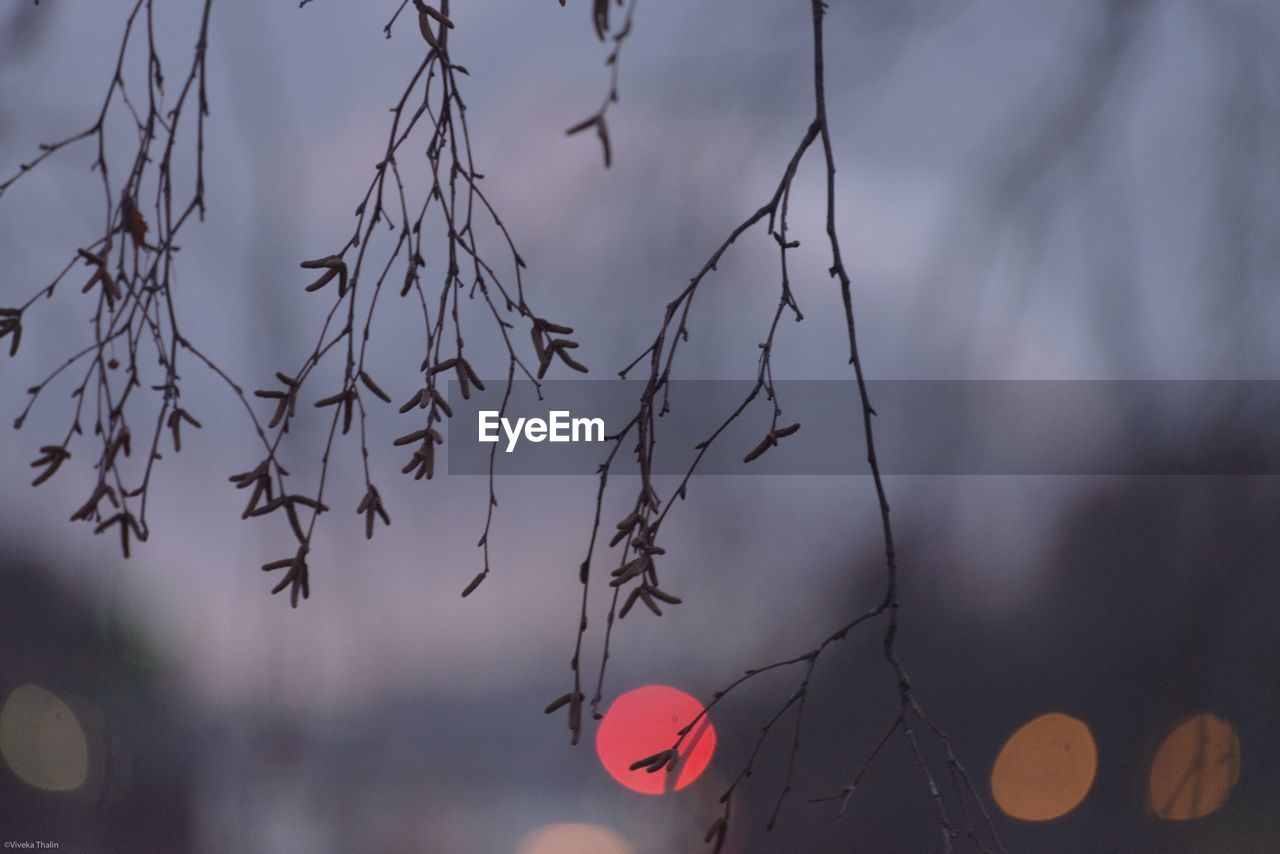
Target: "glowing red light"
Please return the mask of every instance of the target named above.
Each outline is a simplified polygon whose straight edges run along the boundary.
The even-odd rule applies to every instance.
[[[703,711],[702,703],[688,694],[668,686],[650,685],[633,690],[618,697],[608,709],[597,731],[596,746],[601,762],[612,777],[627,788],[646,794],[659,794],[682,789],[694,782],[707,769],[717,744],[715,731],[707,715],[700,718],[681,744],[675,768],[653,773],[643,769],[631,771],[630,766],[636,761],[672,747],[679,736],[679,730],[694,721]]]

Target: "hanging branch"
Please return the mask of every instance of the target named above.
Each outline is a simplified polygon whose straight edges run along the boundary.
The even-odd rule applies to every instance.
[[[18,352],[29,310],[42,295],[48,299],[81,262],[89,269],[82,293],[93,293],[93,337],[32,388],[16,424],[20,428],[45,389],[74,367],[86,368],[73,392],[71,422],[60,442],[43,445],[34,463],[36,486],[50,479],[72,455],[73,441],[90,421],[100,442],[95,483],[86,502],[71,518],[91,522],[99,534],[115,528],[127,557],[131,539],[148,539],[146,508],[151,475],[165,432],[180,451],[183,428],[200,428],[198,419],[180,404],[179,357],[185,351],[214,373],[241,401],[263,446],[263,457],[251,468],[229,479],[249,496],[241,518],[282,514],[295,540],[290,556],[264,564],[264,571],[286,570],[272,592],[289,589],[293,606],[310,593],[308,557],[318,516],[328,510],[324,497],[330,456],[340,426],[344,436],[358,423],[365,489],[357,508],[370,538],[377,523],[389,524],[390,516],[370,474],[365,400],[391,401],[366,368],[366,350],[379,297],[393,270],[404,269],[401,298],[414,297],[424,320],[423,381],[400,412],[423,411],[415,428],[392,443],[413,452],[403,471],[419,479],[432,477],[441,433],[435,426],[451,414],[441,380],[456,376],[465,397],[485,385],[462,351],[463,297],[482,306],[509,357],[502,411],[508,403],[517,370],[537,383],[556,359],[578,372],[587,369],[570,354],[572,329],[537,316],[525,301],[521,258],[506,227],[478,182],[458,79],[468,71],[448,58],[448,3],[440,10],[412,0],[427,50],[395,107],[386,149],[357,211],[353,236],[335,253],[301,264],[319,274],[305,290],[337,292],[311,352],[295,372],[276,372],[277,386],[252,392],[273,405],[271,416],[260,423],[244,390],[180,331],[170,289],[176,280],[176,236],[193,214],[204,215],[204,120],[208,113],[205,61],[211,0],[203,2],[199,36],[190,70],[172,107],[164,102],[164,77],[153,28],[153,0],[136,0],[127,18],[111,80],[96,120],[85,130],[48,145],[0,185],[0,194],[57,152],[86,140],[95,141],[106,210],[103,236],[80,247],[53,281],[16,308],[0,308],[0,339],[8,338],[10,356]],[[333,411],[314,494],[292,491],[278,452],[296,412],[304,383],[330,352],[346,352],[341,387],[313,402]],[[174,206],[173,160],[184,109],[196,100],[195,189],[185,205]],[[116,188],[109,179],[108,119],[126,109],[136,128],[137,146],[125,184]],[[146,459],[132,481],[122,465],[134,452],[129,418],[145,388],[158,395],[160,403]],[[429,188],[411,204],[399,157],[411,136],[424,146]],[[146,101],[136,97],[123,72],[138,30],[144,30],[147,53]],[[490,455],[488,504],[481,539],[483,568],[463,592],[469,596],[490,572],[489,538],[496,508],[495,455]],[[425,281],[424,221],[438,225],[443,242],[439,288],[432,293]],[[494,230],[510,259],[510,272],[500,272],[481,248],[480,224]],[[385,258],[373,259],[368,251],[376,226],[384,220],[397,239]],[[526,323],[538,364],[530,368],[518,355],[510,332]],[[142,358],[153,347],[162,375],[153,383]],[[411,0],[403,0],[384,30],[389,39],[393,23]],[[360,286],[368,264],[372,286]],[[154,193],[152,207],[141,204]]]
[[[815,147],[826,170],[826,238],[831,255],[829,274],[838,284],[847,328],[849,358],[860,403],[868,461],[879,505],[885,557],[885,594],[879,602],[861,611],[803,653],[750,670],[715,694],[699,715],[680,730],[671,748],[637,761],[633,767],[653,773],[674,773],[686,738],[709,712],[747,682],[765,673],[800,668],[800,681],[763,726],[746,763],[721,796],[722,812],[707,831],[706,839],[718,853],[726,842],[734,792],[749,775],[765,742],[790,711],[794,717],[785,777],[767,825],[772,830],[789,795],[802,738],[805,706],[817,662],[829,648],[862,625],[877,622],[883,625],[882,650],[899,686],[897,709],[891,726],[847,788],[835,797],[847,803],[872,761],[891,737],[904,736],[937,820],[943,851],[952,852],[960,838],[982,851],[990,851],[982,835],[1003,851],[975,786],[953,751],[949,737],[926,716],[896,649],[899,602],[898,571],[888,501],[875,449],[872,406],[857,344],[851,281],[842,257],[835,212],[835,162],[827,112],[824,74],[823,1],[812,0],[814,116],[784,169],[772,197],[731,231],[680,293],[667,305],[654,342],[619,374],[623,378],[646,362],[649,374],[635,414],[612,440],[613,446],[602,464],[587,554],[580,567],[581,607],[572,665],[572,690],[548,707],[549,712],[568,705],[572,743],[581,738],[585,678],[582,651],[588,626],[588,598],[609,476],[625,443],[630,443],[640,470],[639,488],[628,515],[618,522],[608,548],[621,546],[609,585],[613,587],[590,709],[599,719],[613,628],[639,601],[659,617],[663,605],[679,605],[681,600],[660,587],[656,561],[666,552],[658,543],[660,528],[677,501],[686,498],[689,481],[709,448],[762,395],[771,408],[769,428],[758,445],[746,452],[743,463],[749,463],[801,428],[799,424],[780,425],[781,408],[773,384],[771,360],[780,319],[790,310],[797,322],[803,318],[790,287],[787,255],[800,245],[788,234],[788,210],[792,186],[800,164]],[[679,345],[688,339],[688,322],[696,294],[734,243],[762,224],[779,249],[780,297],[760,347],[756,379],[748,394],[696,448],[697,453],[672,494],[663,499],[651,481],[659,417],[669,411],[669,389]],[[925,740],[942,750],[956,792],[950,799],[941,792]],[[973,821],[967,803],[973,804],[982,826]]]
[[[203,1],[192,59],[172,102],[166,99],[166,80],[155,36],[154,0],[135,0],[126,18],[109,85],[95,121],[84,130],[52,143],[40,144],[38,154],[0,184],[0,195],[53,156],[86,140],[96,149],[91,168],[100,178],[104,212],[102,230],[96,238],[75,248],[56,278],[15,308],[0,308],[0,338],[10,337],[9,356],[17,353],[28,315],[39,299],[62,295],[85,303],[92,337],[28,390],[28,400],[14,424],[20,430],[36,404],[62,375],[79,370],[71,391],[72,404],[68,428],[56,441],[43,446],[32,466],[38,470],[33,486],[48,481],[68,459],[87,426],[93,433],[94,479],[86,501],[70,517],[94,525],[95,534],[114,531],[127,558],[131,539],[148,540],[147,507],[153,469],[167,432],[175,453],[181,450],[183,429],[200,429],[200,420],[181,402],[180,363],[183,353],[189,353],[230,387],[253,420],[253,412],[242,390],[183,334],[174,303],[179,235],[194,216],[202,220],[205,212],[205,120],[209,114],[206,84],[206,59],[212,0]],[[174,165],[184,124],[194,124],[194,185],[183,203]],[[134,150],[126,159],[109,156],[108,124],[122,111],[131,119]],[[134,451],[138,410],[158,399],[157,410],[136,457]],[[127,79],[124,68],[141,41],[146,52],[145,84]],[[85,277],[77,295],[58,288],[63,279]],[[124,162],[125,179],[118,185],[111,180],[111,167]],[[266,433],[252,420],[264,444]]]
[[[537,316],[526,301],[522,272],[526,266],[502,220],[481,185],[483,175],[476,169],[459,78],[469,73],[450,59],[448,1],[438,9],[413,0],[425,52],[394,107],[385,147],[366,192],[356,208],[354,233],[336,252],[300,264],[320,275],[304,288],[309,293],[326,291],[333,299],[312,350],[295,371],[276,373],[279,386],[254,393],[274,403],[268,457],[236,480],[242,488],[254,487],[245,515],[285,512],[295,539],[294,555],[263,565],[264,571],[287,570],[272,592],[290,588],[294,603],[309,592],[307,559],[319,515],[330,508],[324,503],[327,474],[336,438],[357,426],[365,490],[355,511],[365,517],[365,537],[372,537],[377,519],[389,525],[390,517],[370,474],[366,403],[375,398],[383,405],[393,401],[372,377],[366,357],[376,309],[394,271],[399,292],[389,299],[413,299],[422,318],[421,383],[398,409],[415,420],[411,429],[391,444],[412,451],[401,472],[416,479],[432,479],[443,436],[437,427],[453,415],[446,395],[448,378],[455,378],[464,397],[486,387],[467,357],[462,331],[464,306],[473,305],[493,322],[493,343],[507,353],[507,367],[500,413],[505,414],[517,372],[538,385],[556,358],[575,371],[587,371],[568,351],[579,345],[566,337],[574,330]],[[304,387],[327,354],[342,353],[342,378],[338,387],[321,390],[313,406],[332,411],[319,469],[319,484],[312,496],[271,495],[270,481],[282,479],[274,456],[296,415]],[[482,569],[461,592],[468,597],[491,572],[490,537],[497,500],[495,485],[496,446],[491,450],[485,523],[478,545],[482,552]],[[417,197],[411,190],[409,140],[425,147],[426,189]],[[511,333],[525,323],[538,361],[531,367],[518,353]],[[497,263],[482,245],[481,225],[496,232],[508,263]],[[374,246],[380,223],[395,241],[384,257]],[[443,250],[431,255],[423,226],[441,241]],[[387,36],[409,0],[404,0],[383,29]],[[428,279],[429,254],[435,285]]]
[[[50,385],[71,368],[82,368],[67,434],[40,449],[34,486],[49,480],[71,458],[73,441],[91,422],[97,446],[94,487],[72,518],[93,523],[98,534],[114,529],[127,556],[131,539],[146,540],[149,482],[165,431],[179,452],[184,428],[201,424],[180,402],[179,357],[186,352],[228,385],[246,409],[264,446],[264,458],[230,480],[249,495],[244,517],[282,514],[294,536],[293,554],[262,566],[265,571],[285,570],[273,592],[289,589],[293,606],[310,594],[308,561],[337,435],[358,426],[365,489],[355,511],[364,517],[366,536],[391,519],[370,473],[365,401],[393,402],[369,371],[365,356],[382,290],[396,273],[400,299],[412,299],[422,314],[421,382],[399,410],[416,416],[413,428],[391,444],[413,450],[402,472],[423,480],[433,477],[441,424],[452,414],[441,383],[454,376],[464,396],[486,387],[467,357],[462,332],[464,303],[492,319],[492,337],[508,354],[502,416],[518,371],[537,386],[555,360],[584,374],[587,369],[573,357],[572,329],[536,315],[525,300],[522,256],[483,189],[474,161],[459,80],[468,70],[450,60],[448,0],[438,9],[412,0],[426,50],[393,109],[386,147],[355,213],[355,229],[338,251],[300,264],[317,275],[305,289],[333,297],[314,345],[297,370],[276,373],[277,386],[253,392],[274,408],[263,427],[243,390],[181,333],[173,301],[179,233],[192,216],[204,214],[205,57],[212,0],[204,0],[194,58],[170,106],[153,26],[153,0],[135,0],[127,19],[114,71],[96,121],[85,130],[48,145],[0,185],[0,195],[51,156],[84,140],[95,140],[105,213],[101,236],[79,247],[54,280],[17,307],[0,308],[0,337],[16,355],[28,312],[41,295],[52,299],[59,285],[81,262],[88,275],[80,294],[90,294],[92,338],[31,389],[18,428]],[[652,344],[619,374],[624,378],[646,363],[649,374],[635,413],[617,434],[602,466],[586,557],[580,567],[581,607],[572,666],[572,690],[547,706],[548,713],[566,707],[573,742],[580,740],[585,693],[582,651],[588,626],[588,595],[610,472],[625,444],[639,460],[640,485],[627,516],[617,523],[607,548],[621,547],[609,582],[612,592],[590,709],[599,718],[613,627],[639,604],[657,616],[682,600],[658,582],[659,532],[710,446],[762,396],[770,404],[769,428],[743,460],[749,464],[801,428],[783,423],[770,362],[782,316],[803,317],[789,285],[788,257],[800,244],[788,233],[791,190],[800,165],[817,144],[826,174],[826,236],[831,254],[830,275],[839,283],[871,474],[879,503],[885,558],[885,596],[798,655],[752,669],[716,693],[698,717],[679,732],[671,748],[634,763],[654,773],[674,771],[687,736],[711,709],[762,673],[800,668],[799,682],[764,725],[747,762],[722,795],[723,810],[705,836],[718,852],[727,837],[733,796],[776,727],[794,714],[785,778],[768,823],[773,828],[790,789],[803,736],[804,712],[816,665],[827,649],[864,624],[882,623],[882,651],[900,687],[893,721],[845,789],[833,797],[846,805],[886,743],[904,736],[936,816],[945,852],[963,840],[986,852],[984,837],[1001,850],[984,806],[944,731],[925,714],[896,649],[899,602],[898,572],[887,498],[875,451],[871,405],[858,349],[849,275],[842,259],[835,214],[835,165],[825,99],[822,0],[812,0],[815,112],[769,199],[732,231],[667,308]],[[660,416],[670,410],[669,389],[680,344],[686,341],[694,297],[731,246],[762,224],[779,251],[780,296],[760,346],[756,380],[747,395],[696,448],[697,454],[672,494],[663,499],[652,482]],[[278,453],[309,379],[330,353],[344,353],[341,383],[311,402],[332,414],[313,495],[291,492]],[[175,204],[173,162],[183,115],[195,100],[195,185],[186,202]],[[132,118],[137,145],[122,185],[109,179],[107,122],[122,109]],[[123,469],[134,448],[129,416],[149,390],[160,402],[140,472]],[[617,60],[637,3],[632,0],[613,42],[610,92],[599,112],[569,132],[595,127],[610,161],[605,111],[617,98]],[[481,570],[461,593],[467,597],[490,573],[489,541],[495,506],[496,445],[491,449]],[[145,100],[124,80],[125,61],[137,29],[145,31],[147,51]],[[411,138],[425,148],[426,189],[414,195],[402,167],[411,165],[404,148]],[[526,324],[538,365],[530,367],[519,355],[510,333]],[[593,15],[599,37],[609,34],[609,0],[594,0]],[[498,264],[481,245],[480,227],[496,235],[505,261]],[[937,750],[943,753],[953,793],[945,796],[933,768]],[[382,222],[393,239],[386,255],[370,247]],[[424,245],[423,224],[438,226],[439,252]],[[156,358],[159,383],[143,366],[144,354]],[[403,0],[384,28],[386,36],[411,0]]]
[[[619,99],[619,71],[621,53],[624,43],[632,31],[635,11],[639,0],[628,0],[622,24],[616,31],[611,31],[609,22],[610,0],[594,0],[593,21],[598,38],[603,41],[607,38],[613,45],[604,63],[609,70],[609,86],[605,99],[597,110],[585,119],[567,129],[565,134],[570,136],[593,129],[601,145],[605,167],[609,168],[612,163],[612,149],[607,120],[608,108]],[[621,7],[623,0],[617,0],[617,4]]]

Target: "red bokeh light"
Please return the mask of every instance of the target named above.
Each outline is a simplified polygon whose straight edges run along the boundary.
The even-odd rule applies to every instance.
[[[717,744],[715,731],[708,717],[703,716],[682,743],[676,768],[654,773],[641,769],[633,771],[629,767],[638,760],[672,747],[678,737],[679,730],[694,720],[703,710],[701,703],[688,694],[668,686],[650,685],[633,690],[618,697],[608,709],[597,731],[596,749],[603,766],[615,780],[633,791],[655,795],[682,789],[694,782],[707,769]]]

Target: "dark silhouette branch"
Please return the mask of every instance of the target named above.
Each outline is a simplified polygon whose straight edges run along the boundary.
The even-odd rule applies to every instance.
[[[88,499],[70,518],[94,525],[95,534],[114,530],[127,557],[131,539],[145,541],[149,536],[147,507],[154,464],[161,459],[161,438],[168,432],[175,454],[181,450],[183,427],[199,429],[201,422],[181,403],[180,360],[184,351],[212,370],[249,407],[242,390],[184,335],[172,295],[177,283],[178,238],[193,216],[202,220],[205,211],[204,124],[209,112],[206,84],[206,59],[212,0],[201,3],[196,42],[176,96],[167,102],[162,57],[155,37],[154,0],[135,0],[127,13],[116,59],[99,112],[90,127],[52,143],[41,144],[39,153],[0,184],[0,196],[52,156],[89,140],[96,151],[91,167],[102,183],[104,226],[98,238],[77,247],[55,278],[15,308],[0,309],[0,336],[10,336],[10,355],[16,355],[28,314],[39,298],[53,299],[63,281],[77,269],[87,269],[87,278],[79,291],[90,299],[89,317],[93,338],[28,389],[28,401],[14,423],[20,429],[46,390],[73,367],[84,367],[73,387],[70,424],[57,443],[45,445],[33,466],[41,470],[33,483],[45,483],[72,454],[72,447],[89,427],[97,443],[94,476]],[[125,178],[118,186],[111,179],[113,160],[108,154],[108,120],[123,111],[132,123],[136,147],[126,161]],[[193,111],[194,185],[185,201],[177,202],[175,166],[184,120]],[[126,459],[134,458],[136,415],[146,397],[159,400],[136,470],[126,470]],[[136,97],[140,81],[126,77],[125,67],[138,40],[145,41],[146,61],[142,97]],[[255,419],[254,427],[265,442],[265,433]],[[160,373],[148,367],[152,357]]]
[[[314,406],[332,410],[319,467],[319,484],[305,505],[306,521],[295,519],[297,501],[282,496],[259,506],[255,490],[245,515],[286,511],[296,542],[295,558],[273,561],[264,570],[289,569],[273,593],[289,586],[307,596],[305,556],[310,552],[318,518],[326,509],[324,489],[336,438],[357,426],[365,491],[355,511],[365,517],[365,537],[372,537],[376,519],[389,524],[389,515],[370,473],[366,404],[370,396],[390,404],[391,398],[374,380],[366,358],[377,307],[394,270],[402,270],[398,299],[416,298],[423,322],[422,383],[400,407],[400,413],[418,419],[412,429],[392,442],[413,452],[401,471],[417,480],[434,478],[437,448],[445,439],[437,427],[453,415],[447,399],[447,379],[455,377],[465,398],[485,385],[468,359],[462,332],[464,305],[474,302],[493,322],[493,344],[506,353],[507,367],[500,413],[505,414],[517,372],[537,385],[556,357],[574,370],[587,370],[570,355],[572,329],[538,317],[527,302],[523,279],[525,264],[507,228],[481,184],[483,178],[474,161],[460,80],[469,71],[452,60],[449,47],[452,24],[447,0],[439,10],[414,0],[425,52],[394,105],[386,143],[366,192],[356,208],[354,232],[336,252],[301,264],[320,275],[305,290],[329,292],[333,301],[312,350],[293,374],[276,373],[282,387],[256,392],[274,403],[272,454],[279,448],[292,423],[302,389],[328,354],[343,353],[342,379],[337,389],[324,389]],[[477,545],[482,551],[482,569],[461,591],[468,597],[491,572],[490,537],[497,505],[495,453],[491,453],[484,527]],[[425,145],[425,190],[415,196],[405,150],[410,140]],[[538,358],[533,367],[518,352],[510,334],[520,322],[526,324]],[[510,268],[504,271],[483,246],[482,227],[494,230]],[[430,251],[425,243],[434,232],[445,248],[432,258],[439,278],[434,290],[425,277]],[[380,224],[395,240],[385,257],[377,247]],[[389,37],[406,0],[384,27]],[[253,471],[278,469],[269,457]]]
[[[638,0],[627,0],[623,23],[615,32],[610,30],[609,16],[610,0],[594,0],[593,19],[598,37],[603,41],[607,39],[612,42],[612,47],[604,62],[609,70],[609,85],[606,96],[599,108],[585,119],[567,129],[565,134],[570,136],[593,129],[601,145],[605,167],[609,168],[612,163],[612,147],[607,118],[607,113],[611,105],[618,101],[621,52],[628,36],[632,33],[634,18]],[[624,0],[617,0],[619,6]]]
[[[781,407],[773,390],[771,360],[780,318],[790,309],[798,322],[803,317],[792,295],[787,265],[788,253],[800,245],[788,235],[788,203],[797,168],[817,143],[825,175],[825,234],[831,257],[829,274],[839,285],[855,387],[860,402],[867,459],[879,506],[884,552],[885,592],[881,601],[861,611],[806,652],[748,671],[712,696],[699,715],[680,730],[670,750],[639,762],[651,772],[674,773],[685,741],[706,715],[742,685],[765,673],[801,666],[801,680],[763,726],[746,763],[722,795],[723,810],[705,836],[718,853],[727,838],[734,792],[750,773],[762,748],[778,724],[794,709],[794,720],[785,776],[767,825],[772,830],[790,791],[802,739],[803,712],[817,662],[829,648],[861,625],[873,622],[883,623],[882,650],[898,684],[898,705],[893,724],[840,797],[847,801],[884,743],[899,732],[905,737],[927,796],[935,811],[943,851],[952,852],[961,837],[987,852],[982,833],[1002,850],[978,791],[952,749],[949,737],[926,716],[897,650],[899,599],[899,574],[888,500],[876,453],[872,406],[858,345],[851,280],[843,259],[836,217],[836,168],[826,103],[823,24],[826,10],[823,0],[812,0],[814,117],[796,147],[771,198],[733,229],[679,294],[667,305],[654,342],[619,373],[623,378],[647,361],[649,375],[635,415],[613,439],[613,446],[601,467],[594,515],[586,556],[579,570],[582,604],[572,665],[573,687],[560,701],[568,706],[572,742],[581,736],[581,704],[585,702],[581,651],[588,626],[587,601],[609,476],[625,443],[631,443],[639,464],[640,487],[627,516],[618,523],[609,547],[623,545],[612,573],[612,588],[591,710],[599,718],[614,626],[639,600],[660,616],[656,600],[675,605],[681,601],[660,588],[656,560],[666,552],[658,543],[660,528],[677,501],[685,499],[690,479],[710,446],[762,393],[772,408],[770,428],[761,443],[743,458],[748,463],[800,428],[798,424],[778,427]],[[761,223],[780,249],[779,301],[761,345],[756,380],[746,397],[697,448],[697,454],[672,494],[662,499],[652,482],[654,453],[658,438],[658,419],[670,409],[668,393],[679,345],[688,338],[688,321],[696,294],[730,248]],[[926,735],[944,751],[948,773],[958,784],[952,808],[940,788],[921,735]],[[981,828],[971,818],[966,802],[974,804]],[[603,112],[588,122],[603,120]]]

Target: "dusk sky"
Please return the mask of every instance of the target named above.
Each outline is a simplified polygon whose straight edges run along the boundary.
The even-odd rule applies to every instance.
[[[629,800],[540,708],[567,687],[596,480],[582,477],[499,477],[491,578],[465,602],[458,595],[478,570],[488,484],[482,477],[403,478],[394,406],[372,418],[372,464],[393,524],[364,541],[358,443],[339,441],[311,566],[312,598],[295,611],[257,567],[291,548],[278,519],[239,521],[244,498],[226,480],[262,455],[238,402],[209,372],[188,361],[182,398],[204,425],[158,465],[149,541],[124,562],[113,539],[67,521],[92,482],[85,458],[33,492],[28,462],[69,420],[68,400],[56,390],[0,446],[0,520],[8,553],[52,567],[58,584],[135,622],[160,661],[193,758],[191,850],[335,851],[358,840],[377,850],[511,852],[539,826],[572,821],[610,826],[633,852],[696,850],[719,790],[667,808]],[[866,369],[874,379],[1274,379],[1280,351],[1280,67],[1280,9],[1265,2],[1032,4],[833,2],[827,20],[827,82],[840,222]],[[768,199],[814,111],[808,5],[641,2],[621,59],[620,101],[609,109],[614,165],[606,171],[594,136],[564,131],[598,107],[609,82],[585,3],[483,1],[451,10],[450,52],[460,65],[474,152],[488,192],[528,264],[524,287],[540,314],[574,326],[591,379],[608,380],[652,341],[664,307],[735,225]],[[328,302],[310,297],[299,262],[340,248],[385,143],[390,109],[426,49],[411,13],[383,38],[394,3],[215,1],[209,51],[208,219],[183,231],[175,295],[186,333],[245,388],[264,388],[306,357]],[[665,533],[665,576],[685,602],[658,620],[641,613],[619,625],[605,695],[652,683],[674,685],[704,700],[746,668],[800,652],[880,593],[879,517],[868,477],[697,477]],[[985,637],[1043,607],[1084,502],[1128,487],[1122,478],[890,477],[886,484],[903,541],[903,569],[926,617],[903,605],[908,657],[949,661],[962,625]],[[125,3],[11,4],[0,19],[0,180],[46,142],[90,125],[110,79]],[[100,232],[101,190],[85,143],[44,163],[0,198],[0,307],[27,299]],[[750,379],[778,297],[777,246],[759,229],[740,241],[699,294],[678,368],[684,379]],[[790,201],[797,249],[790,274],[805,321],[782,321],[773,371],[785,379],[849,379],[841,304],[822,234],[826,179],[815,156],[802,167]],[[7,427],[26,402],[24,390],[75,349],[88,328],[76,284],[32,308],[19,356],[0,365],[0,412]],[[346,773],[362,750],[355,774],[415,787],[432,805],[420,828],[389,806],[339,830],[319,819],[352,781],[317,795],[307,775]],[[412,387],[422,345],[394,302],[386,303],[370,359],[398,405]],[[735,754],[710,766],[721,786],[735,775],[772,695],[760,695],[716,727]],[[197,4],[156,4],[168,77],[189,65]],[[313,733],[293,779],[259,755],[266,720]],[[304,482],[323,449],[325,424],[303,420],[284,452]],[[977,719],[963,686],[943,673],[935,690],[920,684],[942,721]],[[288,778],[297,789],[250,810],[232,797],[237,786]],[[507,363],[479,324],[468,342],[481,375],[500,377]],[[553,766],[542,789],[501,772],[506,757]],[[984,795],[995,755],[984,735],[968,761]],[[997,702],[995,748],[1028,717]],[[742,836],[735,851],[800,851],[775,837]],[[883,718],[892,716],[891,673],[869,669]],[[1238,838],[1260,845],[1276,824],[1251,813]],[[830,750],[849,771],[871,731]],[[802,792],[786,817],[803,828],[819,793]],[[1141,828],[1113,838],[1093,827],[1069,843],[1141,840]],[[1015,827],[1016,851],[1060,850]],[[410,734],[400,755],[375,738],[379,729]],[[745,814],[768,817],[772,777]],[[1121,401],[1116,429],[1146,429]],[[678,844],[651,825],[691,826]],[[121,122],[118,157],[135,144]],[[607,587],[592,611],[602,628]],[[854,643],[876,650],[877,628]]]

